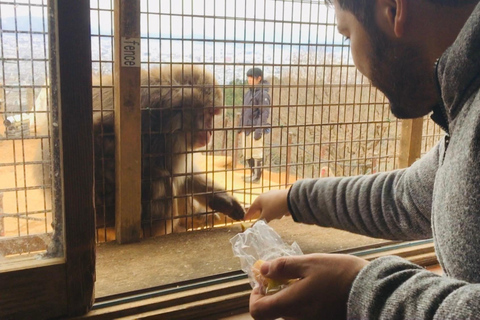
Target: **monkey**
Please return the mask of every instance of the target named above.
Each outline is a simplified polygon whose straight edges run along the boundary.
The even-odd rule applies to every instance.
[[[144,237],[162,235],[187,229],[187,224],[197,227],[201,218],[209,208],[226,215],[235,220],[242,220],[245,212],[242,205],[222,187],[213,182],[207,175],[204,168],[197,168],[195,158],[201,155],[196,150],[209,144],[212,138],[213,117],[222,113],[223,93],[213,75],[202,67],[190,64],[171,64],[141,72],[141,178],[142,228]],[[97,236],[105,241],[114,240],[115,214],[115,135],[113,106],[114,102],[114,93],[111,87],[111,77],[107,76],[101,88],[93,88],[93,128],[95,172],[95,206],[97,230],[106,229],[105,239],[97,231]],[[50,156],[43,151],[39,151],[38,157],[48,162]],[[39,173],[37,179],[48,185],[50,180]],[[52,171],[44,166],[42,172]]]
[[[209,208],[224,214],[235,220],[243,219],[244,209],[240,203],[223,188],[207,177],[204,169],[197,168],[195,158],[199,154],[194,151],[207,145],[212,140],[213,116],[220,114],[223,103],[223,94],[212,74],[201,67],[194,65],[184,64],[180,65],[165,65],[159,68],[141,72],[141,108],[142,190],[142,224],[144,232],[152,236],[175,232],[185,226],[180,218],[195,215]],[[96,112],[93,119],[95,164],[95,197],[97,226],[114,227],[115,185],[115,158],[114,112]],[[93,96],[93,110],[113,109],[113,90],[104,91],[96,90]]]

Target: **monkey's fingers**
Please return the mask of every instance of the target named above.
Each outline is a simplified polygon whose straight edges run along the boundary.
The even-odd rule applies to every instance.
[[[236,199],[225,193],[226,194],[217,194],[213,197],[209,203],[209,207],[215,210],[225,214],[235,220],[243,220],[245,213],[244,209],[240,203]]]

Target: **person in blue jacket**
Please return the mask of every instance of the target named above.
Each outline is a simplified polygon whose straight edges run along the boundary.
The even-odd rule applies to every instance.
[[[264,133],[269,133],[269,125],[268,120],[270,113],[271,98],[269,92],[269,83],[263,79],[263,70],[257,67],[247,70],[247,75],[249,88],[245,93],[243,101],[243,107],[239,133],[242,133],[241,140],[243,142],[244,158],[245,162],[251,170],[251,175],[243,177],[245,181],[250,183],[257,182],[261,179],[263,168],[264,148],[263,139]]]

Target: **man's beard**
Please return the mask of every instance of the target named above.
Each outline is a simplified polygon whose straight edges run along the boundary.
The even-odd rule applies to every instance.
[[[372,45],[372,49],[370,57],[370,79],[373,85],[383,92],[389,100],[392,113],[399,118],[415,118],[423,116],[430,112],[437,99],[434,82],[433,73],[433,66],[430,67],[427,59],[423,56],[418,48],[402,44],[394,43],[390,40],[375,26],[370,33],[370,37]]]

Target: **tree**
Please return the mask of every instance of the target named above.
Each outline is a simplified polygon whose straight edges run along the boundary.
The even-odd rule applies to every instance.
[[[228,83],[225,87],[224,95],[225,101],[225,105],[228,106],[239,106],[243,105],[243,98],[245,90],[248,85],[247,81],[238,79],[235,79],[235,80]]]

